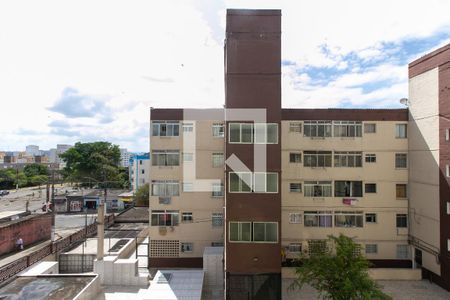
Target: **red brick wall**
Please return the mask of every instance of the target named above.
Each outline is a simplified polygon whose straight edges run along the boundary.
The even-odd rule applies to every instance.
[[[51,214],[42,214],[44,215],[28,216],[11,224],[7,225],[6,224],[0,227],[0,256],[14,250],[16,241],[19,236],[23,239],[24,246],[30,245],[37,242],[50,239],[51,237],[51,222],[52,218]]]

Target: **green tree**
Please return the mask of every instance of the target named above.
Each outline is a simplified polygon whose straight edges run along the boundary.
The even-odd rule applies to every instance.
[[[86,183],[92,179],[92,183],[99,182],[108,181],[107,187],[120,187],[120,174],[119,170],[120,152],[119,147],[108,142],[104,142],[82,143],[78,142],[71,148],[64,153],[60,155],[61,159],[66,163],[63,174],[66,180],[73,181],[82,182]]]
[[[48,179],[48,176],[46,175],[35,175],[33,176],[28,178],[29,182],[32,186],[38,186],[42,185],[46,183]]]
[[[147,182],[146,184],[142,186],[136,191],[135,196],[135,200],[136,206],[149,206],[149,185]]]
[[[340,234],[339,237],[330,236],[326,247],[316,247],[309,257],[301,255],[298,262],[300,266],[295,269],[296,278],[290,287],[290,290],[301,289],[305,283],[315,288],[319,293],[319,298],[337,300],[382,299],[392,299],[391,297],[383,293],[375,281],[370,278],[368,274],[369,262],[360,252],[360,247],[350,238]]]
[[[29,164],[31,165],[26,165],[23,170],[24,174],[28,177],[32,177],[38,175],[48,175],[49,173],[48,167],[46,165],[36,164]]]

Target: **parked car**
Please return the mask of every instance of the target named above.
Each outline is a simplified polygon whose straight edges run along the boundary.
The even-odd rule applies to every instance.
[[[9,194],[9,191],[5,190],[0,190],[0,196],[4,196]]]

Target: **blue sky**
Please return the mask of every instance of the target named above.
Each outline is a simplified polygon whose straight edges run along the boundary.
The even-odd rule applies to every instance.
[[[283,13],[282,56],[282,91],[283,107],[359,107],[402,107],[397,100],[408,95],[407,78],[407,63],[428,52],[450,42],[450,0],[411,1],[401,0],[394,1],[324,0],[309,1],[233,0],[110,1],[49,1],[28,1],[26,11],[21,1],[1,1],[0,6],[0,95],[3,115],[0,119],[0,150],[23,150],[27,144],[38,144],[43,149],[53,148],[58,143],[69,143],[107,140],[134,151],[146,151],[148,147],[149,107],[221,107],[224,101],[223,82],[223,46],[226,8],[281,8]]]

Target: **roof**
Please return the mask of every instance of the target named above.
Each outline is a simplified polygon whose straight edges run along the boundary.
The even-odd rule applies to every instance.
[[[169,270],[158,270],[148,289],[139,292],[146,295],[142,295],[144,299],[153,300],[188,300],[200,300],[202,294],[204,274],[203,270]]]

